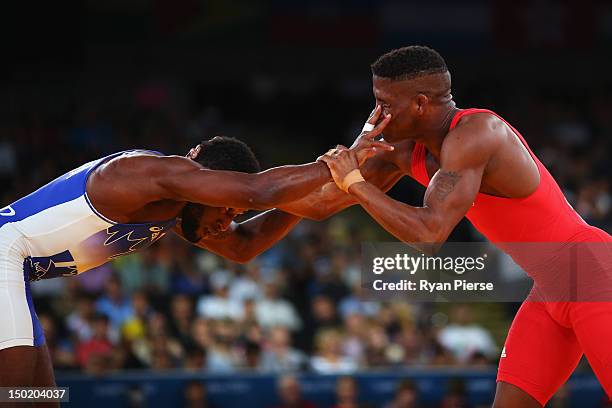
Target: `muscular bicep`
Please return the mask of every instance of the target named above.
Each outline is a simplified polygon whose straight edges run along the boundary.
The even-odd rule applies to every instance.
[[[461,219],[465,216],[475,199],[479,189],[481,180],[482,172],[477,169],[469,168],[450,170],[440,169],[433,177],[425,193],[424,202],[424,207],[428,213],[427,221],[434,225],[440,237],[446,239],[450,233]]]
[[[166,157],[164,163],[167,174],[158,171],[157,184],[163,194],[163,198],[197,203],[212,206],[220,206],[249,209],[267,209],[295,200],[306,195],[330,180],[331,175],[326,165],[321,162],[316,162],[299,165],[288,165],[272,168],[258,173],[250,174],[230,171],[212,170],[207,169],[188,159],[176,157]]]
[[[476,126],[472,126],[449,133],[442,147],[440,162],[440,168],[431,181],[426,191],[424,199],[424,206],[427,211],[426,220],[434,224],[440,238],[446,239],[452,230],[466,214],[473,204],[479,191],[486,166],[495,148],[494,141],[488,134],[484,133]]]
[[[208,170],[194,163],[182,163],[168,169],[168,173],[158,178],[158,185],[163,198],[196,203],[217,207],[254,208],[253,175],[229,171]]]
[[[160,198],[191,202],[216,207],[228,207],[250,209],[261,209],[261,197],[265,195],[259,188],[262,173],[252,174],[230,171],[207,169],[189,159],[181,157],[163,157],[158,159],[160,162],[159,167],[156,171],[155,184]]]

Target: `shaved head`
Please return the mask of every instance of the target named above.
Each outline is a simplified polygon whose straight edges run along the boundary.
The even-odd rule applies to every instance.
[[[441,55],[436,51],[428,47],[415,45],[395,49],[379,57],[371,66],[372,74],[375,76],[392,80],[406,80],[434,74],[444,73],[448,71],[445,61]]]
[[[374,90],[376,98],[383,101],[390,98],[385,93],[391,92],[395,94],[409,95],[424,94],[433,102],[440,100],[445,101],[450,93],[451,87],[451,77],[449,71],[442,73],[430,74],[401,79],[394,79],[382,77],[374,75],[373,80],[377,85]]]

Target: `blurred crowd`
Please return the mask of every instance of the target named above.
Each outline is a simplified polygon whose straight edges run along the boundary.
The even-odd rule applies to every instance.
[[[485,365],[496,360],[499,350],[491,332],[475,322],[472,308],[467,305],[457,305],[447,315],[426,304],[372,302],[364,299],[360,282],[359,250],[360,234],[340,219],[329,223],[302,223],[280,244],[250,263],[243,265],[228,262],[210,253],[190,247],[176,237],[165,238],[151,250],[131,255],[72,279],[59,279],[36,283],[34,287],[38,311],[57,369],[79,369],[96,375],[111,370],[134,368],[204,370],[210,373],[231,373],[240,370],[274,373],[310,371],[328,374],[349,374],[361,369],[432,365]]]

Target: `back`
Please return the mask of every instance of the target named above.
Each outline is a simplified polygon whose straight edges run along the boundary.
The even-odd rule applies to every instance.
[[[86,192],[86,183],[89,175],[98,165],[127,152],[119,152],[88,163],[61,176],[25,197],[5,207],[0,210],[0,254],[14,263],[19,259],[32,280],[63,276],[75,275],[102,264],[113,258],[145,248],[163,236],[176,223],[174,219],[161,222],[134,224],[120,224],[106,218],[91,205]]]

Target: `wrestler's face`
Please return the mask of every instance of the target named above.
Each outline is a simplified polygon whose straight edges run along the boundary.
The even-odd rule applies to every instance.
[[[203,236],[212,236],[217,235],[227,230],[235,217],[245,212],[245,210],[226,207],[215,207],[203,206],[202,215],[200,219],[200,231]]]
[[[185,237],[191,241],[196,242],[204,238],[213,238],[222,234],[223,232],[227,231],[235,217],[245,212],[245,209],[240,209],[224,207],[213,207],[209,206],[193,204],[189,203],[182,212],[182,226]]]
[[[385,140],[392,143],[407,139],[414,138],[417,133],[419,116],[419,107],[416,103],[415,98],[416,96],[413,88],[408,81],[395,81],[385,78],[373,76],[373,91],[376,102],[383,108],[383,117],[389,113],[393,117],[383,132]]]

